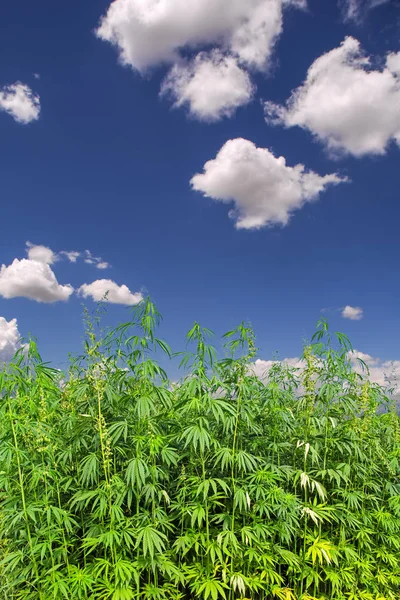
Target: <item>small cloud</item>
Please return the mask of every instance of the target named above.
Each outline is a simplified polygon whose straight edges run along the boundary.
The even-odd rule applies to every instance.
[[[77,251],[62,251],[61,250],[60,255],[66,256],[70,262],[75,263],[76,263],[78,258],[81,256],[81,253]]]
[[[80,287],[77,293],[85,298],[91,297],[94,301],[99,302],[106,298],[108,302],[116,304],[128,305],[132,306],[138,304],[143,300],[143,296],[140,292],[132,293],[126,285],[119,285],[111,280],[101,279],[89,284],[85,284]]]
[[[96,268],[102,270],[110,268],[110,264],[108,262],[104,261],[103,261],[96,264]]]
[[[11,115],[15,121],[21,124],[26,124],[39,119],[40,111],[41,109],[39,96],[34,93],[29,86],[20,82],[17,82],[11,85],[5,86],[0,90],[0,109]]]
[[[342,317],[348,319],[357,321],[362,319],[364,315],[363,314],[363,309],[359,307],[353,307],[349,305],[345,306],[341,313]]]
[[[41,77],[39,73],[33,73],[34,78],[37,80],[41,79],[39,78]]]

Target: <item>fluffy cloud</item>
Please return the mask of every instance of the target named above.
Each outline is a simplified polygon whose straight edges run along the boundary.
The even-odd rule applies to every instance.
[[[7,321],[4,317],[0,317],[0,363],[9,362],[20,347],[20,335],[19,333],[16,319],[12,319],[11,321]]]
[[[45,246],[41,245],[35,245],[28,241],[26,242],[28,258],[32,260],[44,263],[49,265],[54,263],[57,259],[57,255],[49,248]]]
[[[36,260],[24,259],[20,260],[16,259],[8,266],[3,264],[0,270],[0,296],[9,299],[18,297],[22,297],[46,303],[51,303],[59,301],[67,301],[70,296],[74,291],[71,285],[60,285],[57,280],[55,274],[47,263]]]
[[[179,50],[186,47],[197,48],[201,45],[220,44],[227,50],[235,54],[244,63],[255,68],[265,68],[276,38],[281,34],[283,5],[291,5],[305,8],[306,0],[192,0],[188,2],[180,0],[120,0],[111,3],[96,32],[98,37],[115,45],[119,50],[121,62],[141,71],[161,63],[175,63],[180,57]]]
[[[365,14],[370,10],[388,2],[390,0],[343,0],[339,3],[341,4],[342,11],[346,20],[351,20],[360,21]]]
[[[122,65],[128,65],[142,73],[151,67],[163,64],[175,64],[162,87],[171,92],[177,106],[188,104],[193,115],[201,119],[214,120],[233,113],[236,107],[249,102],[252,90],[248,75],[238,66],[237,61],[244,67],[264,72],[268,67],[273,47],[282,30],[283,9],[291,5],[300,8],[306,8],[306,0],[160,0],[119,0],[111,3],[96,32],[99,38],[117,47]],[[182,51],[203,49],[211,45],[224,54],[224,58],[206,57],[202,54],[192,62],[182,64]]]
[[[144,299],[140,292],[132,293],[126,285],[122,285],[120,286],[111,280],[103,279],[99,279],[90,284],[85,284],[80,287],[78,291],[79,294],[86,298],[90,297],[97,302],[104,300],[107,293],[107,299],[110,303],[128,305],[136,305]]]
[[[363,309],[359,307],[353,307],[348,305],[346,306],[345,306],[341,313],[342,317],[348,319],[357,321],[362,319],[363,317]]]
[[[400,53],[387,55],[385,66],[381,69],[373,69],[369,58],[364,55],[358,41],[348,36],[341,45],[316,59],[309,69],[305,82],[293,92],[285,106],[267,102],[265,106],[267,122],[283,125],[287,127],[299,126],[310,131],[313,135],[325,144],[330,151],[349,153],[357,157],[369,154],[384,154],[391,140],[400,145]]]
[[[3,87],[0,91],[0,109],[6,112],[12,116],[16,122],[23,124],[27,124],[38,119],[40,114],[40,100],[38,95],[34,94],[29,86],[20,82],[17,82],[11,85]]]
[[[227,116],[231,116],[237,108],[250,102],[252,98],[254,89],[247,72],[239,67],[236,59],[231,56],[225,56],[216,50],[210,53],[199,53],[191,62],[178,64],[173,67],[163,83],[161,93],[169,95],[173,98],[175,107],[188,106],[190,114],[197,119],[205,121],[215,121]]]
[[[268,225],[286,225],[294,211],[300,208],[306,203],[317,199],[319,194],[330,184],[337,184],[346,180],[335,174],[321,176],[312,171],[306,171],[303,165],[299,164],[293,167],[287,166],[284,157],[275,157],[271,151],[265,148],[258,148],[250,141],[239,138],[230,140],[222,147],[215,159],[208,161],[204,166],[204,173],[193,176],[191,183],[194,190],[201,192],[207,197],[227,203],[235,202],[235,209],[229,213],[235,220],[236,227],[240,229],[256,229]]]

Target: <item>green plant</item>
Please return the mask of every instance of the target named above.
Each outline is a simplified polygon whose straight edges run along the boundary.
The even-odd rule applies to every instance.
[[[179,384],[172,385],[154,358],[155,351],[172,354],[167,344],[155,336],[160,316],[148,298],[135,309],[131,321],[104,335],[98,335],[97,318],[86,317],[87,338],[84,355],[73,361],[67,375],[44,365],[33,341],[26,356],[22,350],[0,374],[0,592],[6,600],[35,599],[165,599],[354,600],[397,600],[400,595],[400,421],[384,390],[352,370],[348,355],[351,345],[341,333],[332,339],[325,321],[321,321],[311,344],[304,349],[304,369],[292,369],[277,361],[263,380],[251,368],[257,352],[253,330],[244,323],[224,336],[226,356],[219,360],[210,342],[213,333],[195,324],[188,335],[189,350],[181,355],[185,375]]]

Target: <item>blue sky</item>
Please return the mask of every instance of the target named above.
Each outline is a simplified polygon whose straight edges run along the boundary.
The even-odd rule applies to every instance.
[[[0,6],[0,124],[3,149],[1,166],[2,204],[0,230],[0,312],[0,345],[5,353],[15,346],[16,334],[36,336],[44,358],[62,366],[69,352],[79,352],[82,339],[82,302],[94,309],[93,297],[67,291],[105,279],[136,293],[149,293],[164,317],[161,333],[175,350],[182,349],[184,334],[195,320],[221,334],[244,319],[251,321],[257,333],[261,359],[269,360],[277,349],[281,357],[299,357],[303,339],[311,336],[323,308],[333,329],[347,332],[357,349],[383,362],[400,359],[397,340],[400,327],[398,262],[400,254],[398,184],[400,125],[400,7],[398,2],[337,4],[336,0],[297,2],[283,8],[282,29],[268,22],[270,5],[279,10],[280,0],[241,0],[237,14],[229,11],[235,2],[217,0],[223,16],[219,31],[206,10],[210,0],[194,0],[200,14],[193,20],[187,4],[183,16],[176,13],[177,0],[160,0],[168,16],[150,32],[136,19],[139,0],[117,0],[111,8],[109,2],[34,3],[21,0]],[[57,261],[33,252],[19,274],[7,270],[15,259],[28,259],[26,241],[52,249]],[[123,304],[109,303],[107,324],[127,319],[127,292],[119,290],[116,297]],[[52,270],[65,297],[43,302],[43,278]],[[266,37],[243,42],[243,34],[260,12]],[[111,266],[101,270],[85,261],[85,249]],[[343,122],[331,106],[343,99]],[[347,311],[354,319],[342,317],[344,307],[362,308],[362,313]],[[112,31],[120,36],[119,46],[104,39]],[[82,252],[74,264],[61,251]],[[225,88],[215,97],[216,82],[224,76]],[[169,72],[169,94],[159,94]],[[151,11],[152,0],[141,0],[143,10]],[[306,166],[303,175],[291,169],[297,164]],[[314,62],[314,74],[305,85],[308,70]],[[104,33],[94,34],[102,16]],[[219,154],[230,139],[229,156]],[[199,173],[198,191],[189,183]],[[284,157],[287,165],[279,167],[276,157]],[[315,63],[324,54],[330,64]],[[335,182],[321,179],[329,174],[337,178]],[[119,57],[125,48],[125,66]],[[219,202],[217,194],[230,196]]]

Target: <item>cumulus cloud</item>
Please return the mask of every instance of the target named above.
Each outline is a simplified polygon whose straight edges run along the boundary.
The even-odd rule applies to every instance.
[[[27,250],[27,254],[29,259],[47,264],[53,264],[58,258],[56,254],[49,248],[45,246],[32,244],[32,243],[28,241],[26,242]]]
[[[387,55],[384,68],[372,69],[371,60],[364,55],[358,41],[348,36],[341,45],[316,59],[309,69],[306,79],[302,85],[294,91],[284,106],[266,101],[265,108],[267,122],[288,127],[299,126],[310,131],[315,137],[324,143],[329,150],[335,153],[348,153],[358,157],[369,154],[384,154],[391,140],[400,145],[400,53],[391,53]]]
[[[90,297],[97,302],[104,300],[106,295],[108,302],[116,304],[131,305],[135,305],[142,301],[143,297],[140,292],[132,293],[129,288],[125,285],[120,286],[113,281],[108,279],[99,279],[90,284],[85,284],[80,287],[78,291],[78,294],[86,298]]]
[[[0,90],[0,110],[4,111],[11,115],[17,123],[27,124],[38,119],[40,114],[40,97],[34,93],[29,86],[20,82],[17,82],[11,85],[5,86]]]
[[[111,3],[96,32],[99,38],[117,47],[121,63],[142,73],[150,68],[163,64],[175,64],[162,87],[170,91],[178,106],[188,104],[193,116],[208,120],[215,120],[231,114],[236,107],[249,101],[252,88],[248,77],[236,62],[247,68],[262,71],[267,70],[275,43],[282,31],[284,7],[306,8],[306,0],[192,0],[183,2],[179,0],[119,0]],[[189,64],[181,63],[186,50],[202,51],[211,45],[225,56],[218,61],[215,57],[206,57],[202,54]],[[219,75],[223,79],[217,83],[218,89],[213,88]],[[207,102],[207,93],[211,96]]]
[[[290,5],[305,7],[306,2],[301,0],[192,0],[188,2],[177,0],[119,0],[110,4],[107,12],[102,18],[96,33],[100,39],[110,42],[118,48],[121,62],[141,71],[161,63],[176,62],[180,56],[180,50],[186,47],[193,48],[216,43],[238,56],[243,63],[259,68],[264,68],[274,44],[282,29],[282,18],[283,6]]]
[[[253,142],[240,138],[230,140],[221,148],[216,157],[205,164],[203,173],[195,175],[191,181],[192,188],[215,200],[227,203],[234,202],[236,208],[229,213],[238,229],[256,229],[269,225],[286,225],[294,211],[299,209],[306,203],[316,200],[321,192],[330,184],[337,184],[347,180],[336,174],[320,175],[312,171],[307,171],[303,165],[287,166],[285,157],[276,157],[269,149],[256,147]]]
[[[58,282],[54,273],[48,264],[36,260],[24,259],[20,260],[16,259],[8,266],[3,264],[0,270],[0,296],[9,299],[18,297],[22,297],[45,303],[51,303],[59,301],[67,301],[70,296],[74,291],[71,285],[60,285]]]
[[[357,321],[362,319],[364,315],[363,314],[363,309],[359,307],[353,307],[349,305],[345,306],[341,313],[342,317],[348,319]]]
[[[238,107],[249,103],[252,99],[254,88],[247,72],[239,67],[236,59],[231,56],[224,56],[218,49],[210,53],[199,53],[192,61],[179,63],[173,67],[164,81],[161,91],[161,95],[168,95],[173,98],[175,107],[188,106],[191,116],[203,121],[215,121],[225,117],[230,117]]]
[[[10,361],[21,346],[20,341],[21,337],[19,333],[16,318],[8,321],[3,317],[0,317],[0,364]]]

